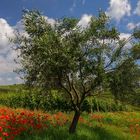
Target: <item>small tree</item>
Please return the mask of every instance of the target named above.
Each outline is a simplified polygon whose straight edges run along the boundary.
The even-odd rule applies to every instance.
[[[113,76],[116,72],[121,70],[120,68],[125,62],[129,63],[129,59],[133,58],[130,53],[130,49],[126,50],[125,48],[127,41],[123,39],[122,41],[119,36],[119,32],[113,27],[110,26],[108,17],[103,12],[99,12],[99,17],[92,17],[90,22],[87,28],[83,28],[78,25],[79,20],[72,18],[64,18],[56,21],[54,25],[49,24],[45,18],[37,11],[24,11],[23,18],[23,23],[25,27],[28,37],[25,37],[21,35],[18,35],[15,42],[20,50],[20,64],[22,65],[22,69],[20,72],[24,73],[24,77],[28,85],[33,85],[42,87],[46,89],[50,89],[55,88],[64,90],[66,94],[68,94],[70,100],[75,114],[69,130],[70,134],[71,133],[75,132],[76,128],[81,112],[81,107],[83,102],[87,97],[102,93],[106,89],[110,89],[111,85],[110,82],[113,78]],[[126,80],[130,77],[125,76]],[[129,69],[125,73],[129,73]]]

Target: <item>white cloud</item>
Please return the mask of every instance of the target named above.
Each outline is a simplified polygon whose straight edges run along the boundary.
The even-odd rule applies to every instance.
[[[10,38],[14,38],[14,28],[9,25],[5,19],[0,18],[0,71],[1,73],[12,72],[14,68],[16,65],[13,60],[16,55],[16,54],[12,49],[13,44],[9,41]]]
[[[132,23],[128,23],[127,26],[128,30],[132,30],[137,26],[135,24],[131,22]]]
[[[9,74],[10,72],[10,75],[13,75],[13,70],[15,70],[18,66],[14,61],[14,60],[17,56],[17,52],[12,49],[12,48],[14,44],[10,42],[10,39],[13,39],[15,36],[14,32],[15,28],[15,27],[10,26],[5,19],[1,18],[0,19],[0,73],[1,77],[0,80],[0,84],[11,84],[15,82],[15,81],[12,80],[12,78],[10,78],[10,76],[8,76],[9,78],[7,78],[7,75],[9,75]]]
[[[12,78],[7,78],[7,81],[12,81]]]
[[[21,80],[21,78],[17,76],[16,75],[15,80]]]
[[[46,16],[44,16],[44,17],[48,23],[52,26],[55,26],[53,25],[57,22],[52,18],[50,18]]]
[[[131,36],[131,34],[127,33],[121,33],[120,35],[120,39],[122,39],[126,40],[130,38]],[[126,43],[124,47],[126,49],[130,49],[132,46],[131,41],[130,41],[126,42]]]
[[[6,51],[8,51],[8,49],[9,49],[11,45],[9,41],[9,39],[14,37],[14,31],[12,27],[10,26],[9,25],[5,19],[1,18],[0,19],[0,53],[2,53]]]
[[[140,22],[138,23],[133,23],[131,22],[127,24],[127,26],[128,30],[132,30],[135,29],[135,28],[140,26]]]
[[[131,35],[132,34],[126,33],[120,33],[120,39],[128,39]]]
[[[16,64],[13,63],[15,62],[11,62],[6,59],[5,58],[5,61],[3,57],[0,57],[0,73],[4,73],[13,72],[14,69],[16,69]]]
[[[110,6],[107,10],[106,12],[108,16],[118,21],[122,20],[120,19],[123,18],[125,16],[130,16],[131,8],[131,6],[128,0],[110,0]]]
[[[91,15],[84,14],[81,18],[79,22],[78,21],[78,26],[81,26],[82,28],[86,28],[89,24],[91,20],[92,15],[91,17]]]
[[[17,33],[24,35],[24,36],[28,36],[24,28],[23,21],[21,20],[17,22],[17,24],[12,28],[17,31],[19,32]]]
[[[23,80],[18,76],[17,76],[13,79],[17,82],[15,83],[23,83]]]
[[[140,16],[140,0],[139,0],[137,4],[137,6],[135,10],[134,9],[134,14],[136,14]]]
[[[18,84],[23,83],[23,80],[15,74],[11,73],[9,73],[5,75],[1,75],[0,73],[0,85],[5,85]]]

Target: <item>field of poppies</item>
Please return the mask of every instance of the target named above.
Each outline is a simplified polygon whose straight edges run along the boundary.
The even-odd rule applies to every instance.
[[[48,113],[40,111],[33,111],[22,109],[13,109],[5,107],[0,107],[0,140],[60,140],[58,139],[65,140],[119,140],[140,140],[140,113],[136,112],[125,112],[103,113],[93,113],[91,114],[83,113],[80,118],[76,133],[72,135],[71,136],[68,132],[68,128],[70,124],[71,120],[73,116],[73,113],[64,113],[60,112],[52,113]]]

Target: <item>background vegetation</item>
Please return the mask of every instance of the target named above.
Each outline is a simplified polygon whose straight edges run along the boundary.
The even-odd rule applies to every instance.
[[[36,110],[51,111],[57,111],[68,112],[72,111],[71,104],[70,100],[69,103],[64,93],[60,92],[62,91],[52,90],[50,94],[42,92],[38,89],[34,89],[30,90],[23,85],[12,85],[10,86],[0,86],[0,104],[8,107],[17,108],[24,108],[32,110]],[[82,108],[83,111],[88,112],[103,112],[126,111],[139,110],[139,104],[135,104],[135,108],[133,105],[132,107],[133,101],[132,104],[127,104],[130,102],[134,100],[134,98],[138,99],[137,97],[131,98],[126,102],[123,103],[119,101],[116,103],[115,104],[113,96],[109,93],[107,93],[103,95],[105,96],[99,96],[92,98],[88,98],[88,99],[84,101]],[[64,96],[63,98],[61,97]]]

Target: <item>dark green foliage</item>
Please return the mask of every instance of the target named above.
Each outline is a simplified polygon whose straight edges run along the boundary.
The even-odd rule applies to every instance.
[[[136,43],[132,49],[132,54],[135,59],[139,60],[140,58],[140,43]]]
[[[109,76],[112,77],[110,81],[110,87],[111,91],[115,97],[115,98],[123,101],[127,101],[127,97],[131,95],[135,94],[136,90],[138,87],[139,79],[140,75],[140,71],[137,67],[137,66],[133,60],[131,59],[129,59],[125,61],[119,66],[118,65],[118,70],[115,71]]]
[[[73,110],[71,106],[71,102],[69,100],[69,102],[64,98],[62,98],[63,94],[60,93],[59,95],[55,92],[57,91],[53,91],[51,95],[46,95],[39,93],[23,93],[19,94],[17,93],[8,97],[6,94],[4,98],[1,97],[0,100],[0,104],[6,106],[14,108],[26,108],[32,110],[37,110],[50,111],[54,112],[55,111],[69,112]],[[107,112],[116,111],[120,111],[127,110],[126,106],[120,103],[118,104],[116,104],[108,99],[106,100],[93,98],[91,101],[87,100],[85,100],[81,108],[83,112],[84,111],[87,112],[96,111]]]

